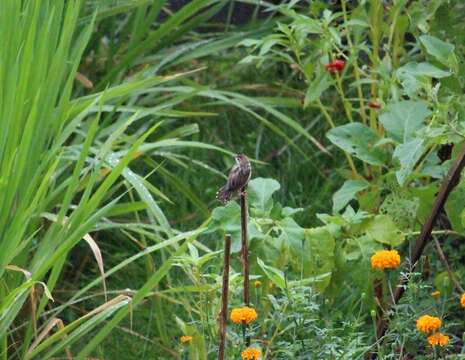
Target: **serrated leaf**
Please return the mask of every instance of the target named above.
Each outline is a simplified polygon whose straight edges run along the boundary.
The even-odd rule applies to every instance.
[[[361,160],[373,165],[383,165],[386,159],[386,155],[381,149],[374,146],[380,139],[376,132],[370,128],[360,123],[356,123],[354,122],[334,128],[327,133],[327,137],[332,143],[348,153],[360,159]]]
[[[347,180],[342,186],[342,187],[333,194],[333,212],[336,213],[343,209],[352,199],[354,199],[356,194],[361,191],[369,187],[369,182],[362,180]]]

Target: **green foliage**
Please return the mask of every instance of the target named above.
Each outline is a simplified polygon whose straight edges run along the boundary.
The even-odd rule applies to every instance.
[[[461,26],[464,3],[455,0],[339,2],[337,6],[324,1],[292,1],[274,5],[254,0],[245,2],[256,7],[250,23],[238,27],[230,21],[235,7],[245,3],[221,0],[192,0],[175,11],[167,0],[5,0],[0,2],[0,235],[0,351],[2,359],[101,358],[185,358],[202,360],[216,357],[222,278],[222,238],[231,233],[233,240],[230,276],[230,308],[242,305],[240,205],[234,200],[218,208],[212,201],[235,152],[244,152],[252,159],[253,177],[248,186],[251,285],[251,299],[259,318],[247,330],[254,346],[263,350],[263,358],[359,359],[374,351],[380,359],[414,358],[423,360],[463,354],[459,281],[463,276],[464,180],[453,190],[434,232],[449,262],[447,266],[430,245],[413,273],[408,257],[415,238],[430,213],[441,181],[464,143],[463,88],[465,83],[464,38]],[[373,316],[390,301],[397,275],[410,278],[402,303],[392,310],[390,326],[383,340],[374,344]],[[427,347],[425,337],[415,330],[415,319],[427,312],[441,317],[452,344],[443,349]],[[395,248],[400,252],[404,270],[371,270],[370,258],[377,250]],[[239,358],[243,349],[242,328],[232,325],[228,327],[227,358]],[[335,60],[344,61],[343,68],[329,72],[327,65]],[[179,344],[181,334],[194,337],[189,345]],[[223,9],[227,17],[224,25],[214,17]],[[434,289],[442,293],[438,300],[429,295]]]

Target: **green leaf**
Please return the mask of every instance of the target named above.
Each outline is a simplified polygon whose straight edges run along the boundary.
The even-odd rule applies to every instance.
[[[373,165],[383,165],[386,159],[385,153],[380,149],[374,146],[380,139],[374,130],[358,122],[356,123],[351,123],[331,129],[327,134],[328,139],[335,145],[350,154],[355,156],[361,160]]]
[[[232,237],[232,252],[236,252],[240,250],[241,244],[241,240],[240,236],[241,232],[240,217],[240,207],[237,202],[231,201],[225,206],[215,208],[212,212],[212,221],[209,225],[209,232],[220,230],[225,234],[230,234]],[[248,223],[249,239],[250,240],[263,237],[263,234],[258,229],[254,222],[249,219]]]
[[[436,276],[434,280],[434,284],[436,289],[441,292],[442,295],[446,296],[450,296],[452,293],[454,287],[453,283],[450,278],[449,274],[445,271],[440,273]]]
[[[416,164],[420,159],[423,154],[426,150],[426,146],[423,139],[416,138],[414,139],[402,144],[400,144],[396,147],[394,152],[393,157],[399,160],[400,164],[400,170],[396,171],[396,177],[399,185],[403,186],[411,173],[412,173]]]
[[[400,101],[389,105],[384,113],[380,117],[380,121],[386,130],[389,136],[399,142],[406,142],[410,140],[415,136],[415,132],[423,127],[425,119],[432,113],[428,108],[426,103],[422,101]]]
[[[336,213],[343,209],[352,199],[354,199],[356,194],[361,191],[369,187],[369,183],[364,180],[348,180],[344,182],[342,187],[333,194],[333,212]]]
[[[465,233],[465,227],[462,222],[461,214],[465,207],[465,182],[463,179],[456,188],[451,192],[447,201],[444,207],[448,218],[452,226],[453,230],[461,233]]]
[[[280,270],[270,266],[266,265],[265,264],[260,258],[257,258],[257,263],[263,271],[270,281],[271,281],[277,286],[282,289],[286,289],[286,285],[284,273]]]
[[[447,71],[442,70],[433,65],[429,63],[424,62],[420,63],[410,62],[405,65],[399,68],[397,71],[398,76],[402,77],[407,75],[416,76],[424,76],[434,78],[441,78],[446,77],[451,75],[451,73]]]
[[[290,217],[287,217],[277,223],[281,231],[280,238],[286,242],[290,247],[297,251],[297,253],[301,251],[302,243],[304,236],[304,229],[299,225]]]
[[[377,215],[366,224],[365,230],[367,235],[374,240],[381,243],[390,245],[394,247],[399,245],[403,243],[405,239],[405,235],[399,230],[393,220],[387,215]]]
[[[304,276],[307,277],[322,275],[334,271],[335,265],[335,240],[331,234],[327,227],[315,227],[317,228],[305,229],[305,235],[304,248],[301,254],[303,265]],[[322,280],[314,284],[315,288],[320,291],[322,291],[330,284],[331,276],[325,276]]]
[[[344,247],[345,259],[352,261],[360,259],[360,258],[365,260],[370,258],[377,250],[380,250],[384,247],[380,243],[376,241],[371,237],[366,235],[361,235],[363,236],[348,239]]]
[[[280,183],[273,179],[263,178],[255,178],[249,182],[248,189],[250,204],[254,207],[263,211],[267,211],[271,210],[272,204],[272,194],[280,189]]]
[[[454,52],[455,46],[451,44],[445,42],[433,36],[425,35],[419,37],[420,41],[425,48],[426,52],[436,58],[440,62],[445,65],[450,66],[450,59],[454,56]]]
[[[304,101],[304,108],[307,108],[309,104],[319,98],[324,91],[328,89],[332,82],[332,80],[327,72],[322,71],[310,84],[307,90]]]

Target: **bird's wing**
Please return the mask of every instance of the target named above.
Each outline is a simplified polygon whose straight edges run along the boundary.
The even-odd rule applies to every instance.
[[[235,191],[240,189],[242,184],[241,173],[240,168],[238,165],[234,165],[229,174],[227,183],[229,191]]]

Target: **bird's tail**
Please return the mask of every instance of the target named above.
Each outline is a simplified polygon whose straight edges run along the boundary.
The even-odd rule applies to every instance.
[[[225,185],[217,192],[217,199],[224,204],[231,200],[231,196],[232,198],[232,193],[228,187],[229,186]]]

